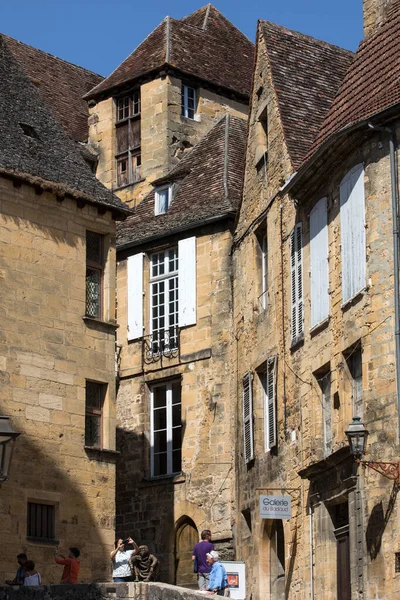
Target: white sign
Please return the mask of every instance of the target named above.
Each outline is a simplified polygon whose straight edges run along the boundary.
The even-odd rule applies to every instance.
[[[230,590],[230,598],[237,600],[246,600],[246,582],[245,563],[240,561],[221,561],[221,563],[225,568],[227,573],[229,592]]]
[[[264,519],[290,519],[292,515],[291,512],[291,496],[260,496],[260,517]]]

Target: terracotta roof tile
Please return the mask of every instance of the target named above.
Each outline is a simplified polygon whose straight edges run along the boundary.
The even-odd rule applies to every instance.
[[[333,134],[350,126],[367,119],[380,112],[400,102],[400,1],[397,1],[389,12],[386,20],[375,33],[361,43],[356,54],[354,61],[348,70],[337,95],[326,117],[311,151],[309,156]]]
[[[244,173],[244,163],[247,122],[237,117],[225,115],[190,152],[185,155],[178,164],[163,181],[174,181],[173,200],[166,214],[154,216],[155,191],[150,192],[136,208],[134,214],[123,223],[119,224],[117,230],[117,247],[144,242],[150,238],[167,235],[177,230],[187,228],[203,221],[224,215],[235,214],[240,203]]]
[[[70,137],[76,141],[86,142],[88,137],[88,114],[87,103],[82,96],[100,82],[103,78],[99,75],[37,49],[4,35],[9,48],[25,73],[35,85],[42,97],[51,108],[54,114],[59,120]]]
[[[168,65],[187,75],[194,76],[209,83],[246,97],[249,97],[254,56],[254,44],[212,6],[208,5],[181,20],[177,20],[167,17],[134,51],[111,75],[93,89],[86,97],[96,97],[102,93],[109,93],[115,88]]]
[[[346,72],[353,59],[353,53],[338,47],[269,22],[260,21],[260,26],[265,42],[271,69],[274,87],[277,95],[281,118],[288,150],[294,169],[298,168],[311,146],[328,111]]]
[[[39,93],[37,89],[23,71],[2,36],[0,36],[0,173],[22,180],[44,189],[53,191],[61,196],[68,195],[115,211],[120,217],[131,213],[130,209],[99,182],[81,155],[75,142],[68,136]]]

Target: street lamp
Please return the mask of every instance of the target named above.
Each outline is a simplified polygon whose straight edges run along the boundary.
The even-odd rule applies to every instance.
[[[14,444],[16,439],[21,433],[14,431],[11,425],[9,417],[4,416],[0,416],[0,484],[8,479],[9,472],[12,458]]]
[[[362,422],[360,417],[353,417],[352,421],[349,425],[347,431],[345,432],[349,442],[350,452],[353,456],[356,462],[360,464],[364,467],[369,467],[382,475],[400,485],[400,462],[374,461],[363,461],[361,459],[365,453],[368,436],[369,433]]]

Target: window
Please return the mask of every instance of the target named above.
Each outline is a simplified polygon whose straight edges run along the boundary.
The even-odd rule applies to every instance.
[[[263,309],[266,309],[268,304],[268,240],[265,234],[262,239],[261,245],[262,255],[262,274],[261,272],[262,280],[262,291],[261,300]]]
[[[292,336],[292,344],[296,343],[303,338],[303,282],[302,249],[302,223],[297,223],[290,235],[291,259],[291,314]]]
[[[332,412],[331,389],[331,375],[330,370],[326,370],[319,373],[316,376],[321,392],[321,401],[323,417],[323,436],[324,456],[329,456],[332,452],[333,443],[332,432]]]
[[[103,407],[106,389],[106,384],[90,381],[86,381],[86,398],[85,421],[85,446],[101,448],[102,446],[102,417]]]
[[[151,255],[150,264],[150,284],[152,352],[156,354],[177,348],[178,338],[177,330],[178,324],[178,248],[174,247]]]
[[[366,251],[365,218],[364,177],[364,170],[363,165],[357,165],[345,176],[340,185],[340,216],[341,238],[342,278],[342,298],[343,304],[355,297],[366,285]]]
[[[27,538],[34,538],[38,540],[55,540],[55,506],[50,504],[45,504],[30,502],[28,502],[27,513]]]
[[[181,97],[181,103],[182,113],[181,111],[182,116],[192,119],[196,118],[195,117],[196,107],[196,90],[193,88],[182,84]]]
[[[266,180],[267,175],[268,153],[268,125],[267,106],[265,106],[259,110],[261,110],[256,123],[256,139],[255,162],[256,167],[258,172],[261,173]]]
[[[155,215],[164,214],[168,209],[171,203],[172,199],[172,185],[156,189],[155,194]]]
[[[347,355],[346,360],[351,377],[352,391],[352,400],[353,416],[358,416],[363,418],[363,408],[362,385],[362,354],[360,346],[357,346]]]
[[[116,146],[117,186],[119,187],[133,183],[141,179],[141,122],[140,117],[141,107],[140,90],[137,90],[130,94],[117,99]]]
[[[311,328],[315,327],[329,317],[329,281],[328,258],[329,247],[328,242],[328,225],[327,198],[322,198],[314,207],[310,214],[310,277],[311,299]]]
[[[102,293],[104,262],[104,236],[87,230],[86,235],[86,316],[94,318],[100,318],[102,311]]]
[[[270,450],[277,445],[277,431],[276,408],[276,357],[268,359],[266,369],[261,375],[264,397],[264,448],[266,452]]]
[[[152,386],[151,391],[151,476],[155,477],[176,474],[181,472],[181,457],[182,435],[181,408],[181,386],[180,381],[173,381],[166,383]]]
[[[248,463],[254,459],[254,442],[253,419],[252,383],[252,377],[251,373],[247,373],[243,378],[242,384],[243,388],[243,423],[244,445],[244,455],[245,463]]]

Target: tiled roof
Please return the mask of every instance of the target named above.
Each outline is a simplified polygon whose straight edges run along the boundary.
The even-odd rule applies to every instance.
[[[174,182],[173,197],[171,205],[165,214],[154,216],[155,191],[151,191],[136,208],[134,214],[117,227],[117,246],[120,248],[127,245],[140,243],[154,237],[163,236],[222,215],[236,214],[240,203],[244,173],[244,163],[247,122],[237,117],[225,115],[191,151],[187,153],[164,180]]]
[[[88,112],[87,103],[82,97],[103,79],[101,76],[30,46],[4,35],[9,48],[25,73],[35,85],[42,97],[51,108],[54,114],[59,120],[70,137],[76,141],[81,142],[87,141],[88,135]]]
[[[85,98],[97,97],[101,93],[108,93],[115,88],[168,65],[187,75],[196,77],[213,85],[243,96],[249,97],[254,56],[254,44],[212,6],[208,5],[181,20],[176,20],[168,17],[138,46],[134,52],[123,61],[111,75],[94,88]]]
[[[310,155],[329,138],[332,134],[365,120],[382,111],[400,102],[400,1],[396,1],[389,12],[386,20],[375,33],[360,44],[354,60],[345,77],[337,95],[323,123]]]
[[[28,182],[42,189],[53,191],[61,196],[67,195],[111,209],[120,217],[132,211],[98,181],[81,155],[75,142],[68,136],[52,113],[34,85],[27,77],[10,51],[4,39],[0,37],[0,173]]]
[[[287,146],[293,167],[297,169],[309,150],[329,109],[346,72],[353,59],[353,53],[338,47],[269,22],[260,21],[260,27],[265,43],[271,68],[273,83],[276,92]]]

